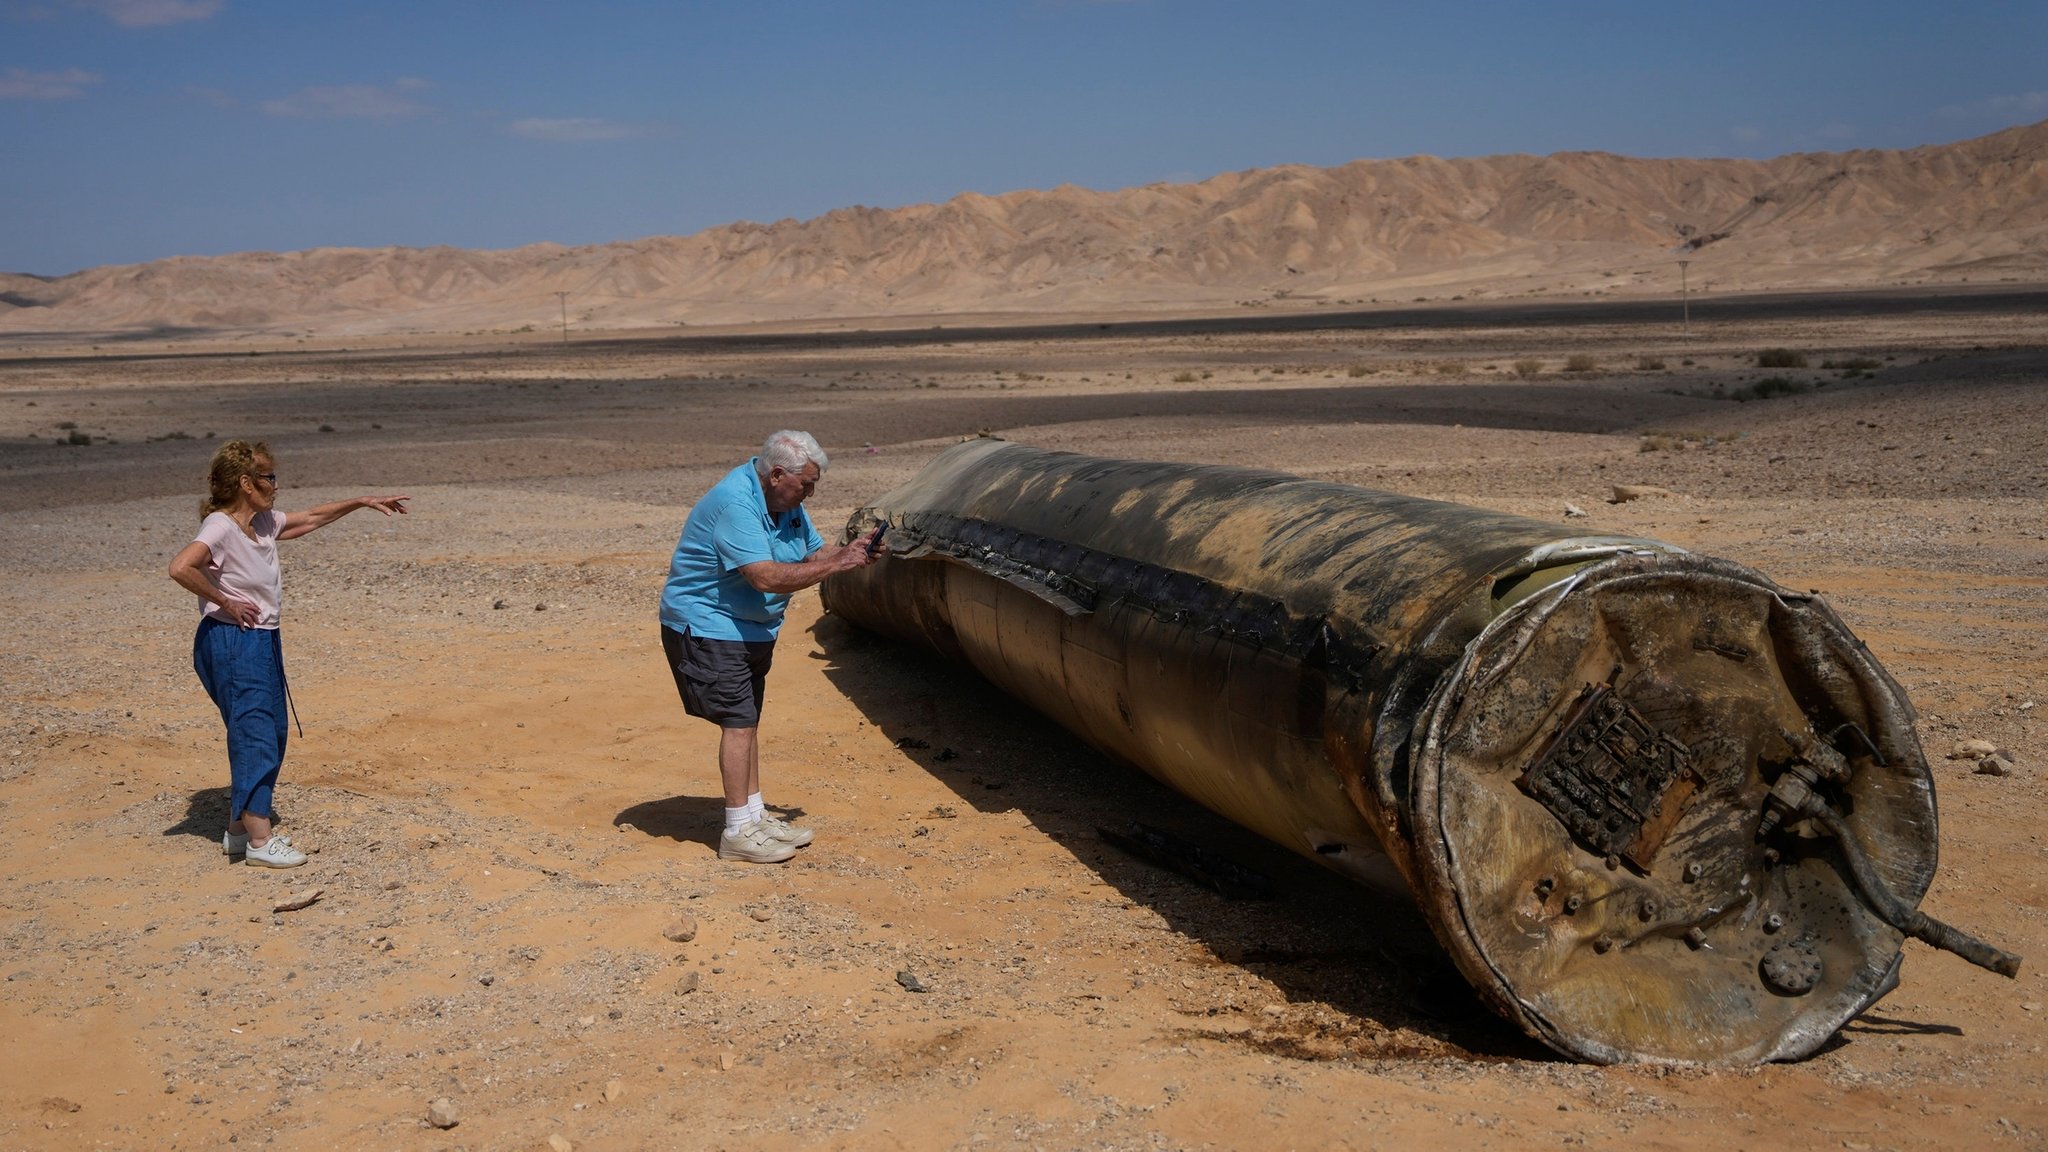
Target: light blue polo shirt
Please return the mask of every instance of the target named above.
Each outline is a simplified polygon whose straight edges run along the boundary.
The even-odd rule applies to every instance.
[[[757,457],[729,472],[692,508],[680,535],[662,595],[660,617],[664,626],[710,639],[771,642],[776,638],[790,595],[763,593],[753,588],[737,571],[740,566],[766,560],[784,563],[801,562],[825,545],[800,504],[776,519],[767,512],[763,487],[755,469]]]

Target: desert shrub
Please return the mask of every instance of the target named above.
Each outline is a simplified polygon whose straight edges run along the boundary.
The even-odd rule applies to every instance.
[[[1513,364],[1513,369],[1517,376],[1524,378],[1531,378],[1540,374],[1544,368],[1541,360],[1531,358],[1517,359]]]
[[[1441,375],[1461,375],[1466,373],[1467,367],[1463,361],[1445,361],[1437,364],[1434,370]]]
[[[61,421],[56,426],[58,430],[68,430],[75,429],[78,425],[73,421]]]
[[[1596,370],[1598,366],[1598,361],[1592,354],[1577,353],[1569,356],[1565,364],[1565,371],[1572,372],[1588,372]]]
[[[1641,371],[1661,371],[1666,369],[1666,362],[1660,357],[1645,355],[1637,358],[1636,368]]]
[[[1362,364],[1352,364],[1347,369],[1347,375],[1352,378],[1357,378],[1372,375],[1375,369]]]
[[[1191,383],[1196,382],[1197,378],[1193,372],[1187,371],[1183,371],[1176,374],[1172,379],[1174,383]]]
[[[89,446],[92,442],[92,437],[88,434],[73,427],[68,433],[65,443],[70,445],[81,446]]]
[[[1782,376],[1772,376],[1761,379],[1746,387],[1734,390],[1728,393],[1729,398],[1742,402],[1752,399],[1768,399],[1774,397],[1801,394],[1809,390],[1805,383]]]
[[[1757,366],[1765,368],[1804,368],[1808,366],[1808,361],[1804,354],[1785,348],[1771,348],[1759,352],[1756,359]]]

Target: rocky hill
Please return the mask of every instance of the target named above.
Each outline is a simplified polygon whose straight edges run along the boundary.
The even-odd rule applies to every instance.
[[[1069,186],[890,209],[847,207],[810,220],[731,224],[695,234],[584,247],[315,249],[106,266],[56,278],[0,274],[0,333],[152,331],[306,333],[508,330],[557,325],[564,291],[572,325],[586,329],[860,316],[1307,307],[1430,299],[1675,292],[1682,258],[1693,289],[1711,291],[1849,287],[1921,282],[2048,280],[2048,121],[1972,140],[1906,150],[1792,154],[1769,160],[1631,158],[1604,153],[1364,160],[1332,168],[1288,166],[1225,174],[1197,183],[1095,191]]]

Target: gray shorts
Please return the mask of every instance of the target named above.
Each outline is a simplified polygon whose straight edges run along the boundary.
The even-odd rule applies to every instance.
[[[756,642],[708,639],[662,625],[662,646],[687,713],[726,728],[752,728],[758,725],[765,695],[765,678],[772,662],[774,641]]]

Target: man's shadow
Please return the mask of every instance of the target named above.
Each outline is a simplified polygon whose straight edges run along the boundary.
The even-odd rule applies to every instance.
[[[687,796],[679,795],[635,804],[620,811],[614,818],[613,825],[629,825],[647,835],[667,838],[680,843],[704,844],[716,852],[724,820],[723,796]],[[806,813],[805,808],[767,805],[769,813],[793,821],[800,820]]]

